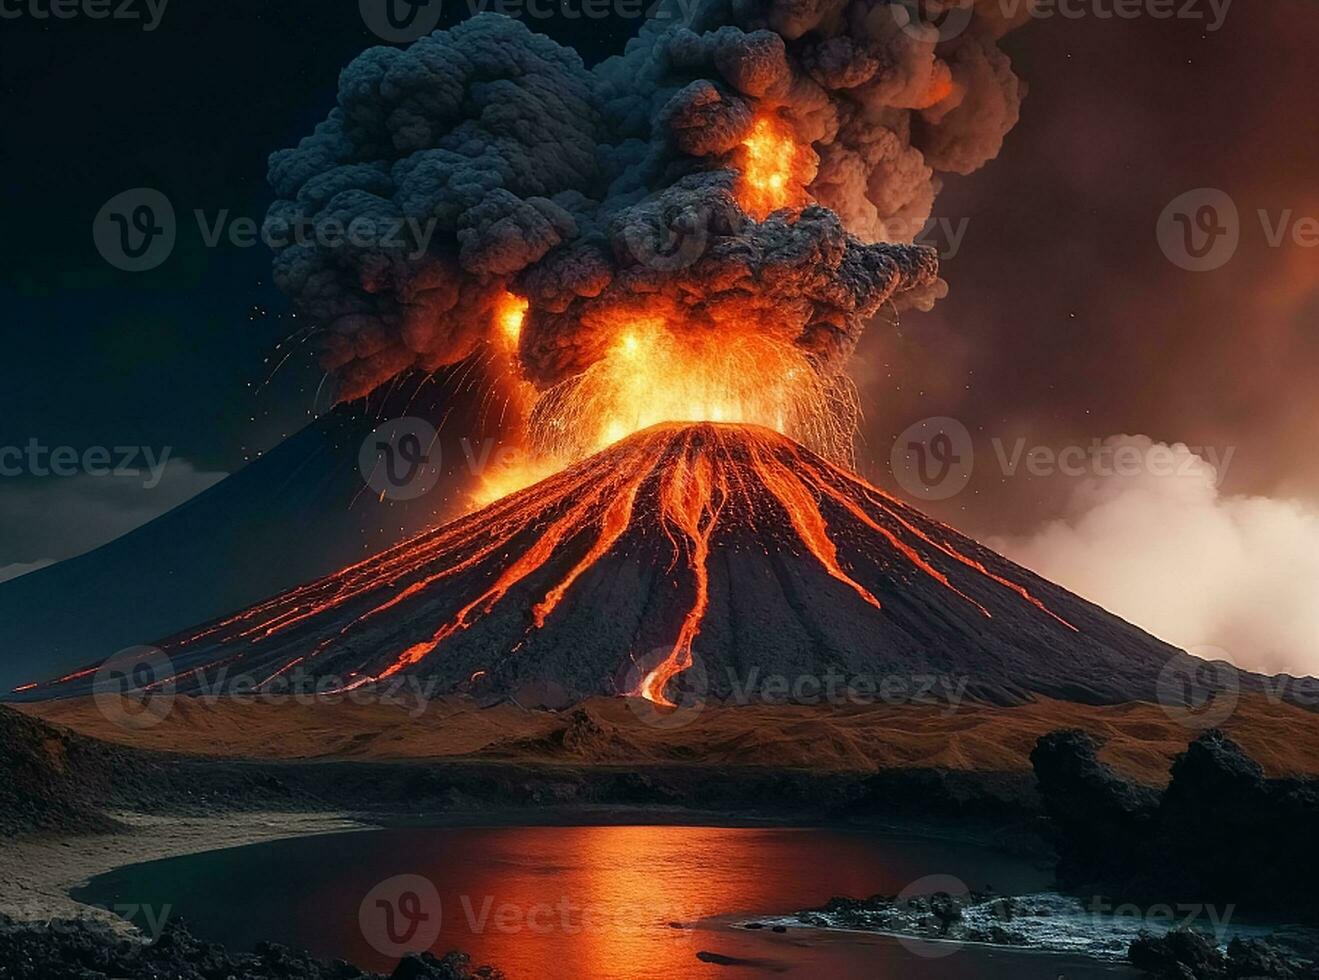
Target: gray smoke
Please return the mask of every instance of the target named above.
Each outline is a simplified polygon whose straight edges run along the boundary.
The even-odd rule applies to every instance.
[[[530,300],[518,356],[524,376],[543,388],[573,376],[600,357],[619,314],[663,315],[675,331],[761,330],[805,350],[822,372],[840,371],[867,321],[887,302],[927,308],[943,291],[933,250],[910,244],[930,214],[941,171],[967,174],[994,156],[1016,119],[1023,88],[995,43],[1003,28],[983,4],[951,12],[944,32],[918,21],[907,6],[886,0],[697,0],[647,23],[622,54],[588,71],[576,53],[506,17],[485,13],[401,49],[378,47],[364,52],[341,73],[337,108],[296,147],[272,155],[269,178],[278,198],[267,220],[296,227],[333,225],[350,230],[343,244],[308,235],[276,252],[275,281],[322,330],[323,364],[338,377],[340,400],[356,399],[409,370],[431,371],[464,360],[495,334],[495,301],[508,289]],[[787,127],[802,151],[811,204],[754,219],[738,204],[739,152],[757,119],[769,115]]]

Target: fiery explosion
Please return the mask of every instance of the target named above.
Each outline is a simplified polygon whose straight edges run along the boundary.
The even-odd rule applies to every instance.
[[[664,2],[664,9],[620,55],[587,70],[576,53],[508,18],[484,13],[401,49],[373,47],[341,75],[338,105],[310,136],[271,157],[269,177],[277,198],[270,217],[304,226],[333,221],[379,232],[328,248],[315,235],[278,251],[274,277],[304,316],[321,327],[322,363],[334,376],[341,401],[357,399],[405,374],[460,364],[491,348],[511,354],[511,372],[552,404],[568,404],[565,418],[544,408],[533,442],[566,443],[578,454],[663,417],[738,418],[791,430],[819,426],[801,417],[802,360],[832,392],[866,324],[882,306],[926,308],[943,292],[933,252],[909,243],[930,213],[939,172],[969,173],[994,156],[1016,118],[1022,91],[996,41],[1005,28],[988,4],[971,4],[968,29],[945,41],[905,3],[826,0],[812,6]],[[635,375],[613,394],[602,389],[624,367],[630,337],[680,371],[726,346],[745,361],[748,347],[780,346],[750,374],[760,383],[775,368],[787,402],[775,409],[720,367],[710,379],[691,372],[660,399],[667,408],[637,413]],[[578,410],[588,403],[601,413],[584,423]]]
[[[775,429],[840,463],[850,462],[857,412],[846,366],[866,325],[880,309],[926,308],[943,292],[934,251],[910,243],[931,210],[939,171],[968,173],[992,158],[1017,115],[1021,89],[996,41],[1004,29],[988,5],[972,4],[969,28],[946,41],[899,0],[827,0],[804,9],[756,1],[731,7],[717,0],[678,5],[665,0],[665,10],[619,55],[588,70],[576,54],[509,18],[484,13],[402,48],[373,47],[343,70],[337,106],[310,136],[270,157],[271,218],[304,226],[334,221],[381,232],[327,247],[314,235],[277,251],[274,276],[318,334],[340,400],[351,402],[410,372],[499,360],[490,380],[506,409],[493,413],[501,443],[521,453],[485,475],[472,496],[479,505],[658,422],[740,421]]]

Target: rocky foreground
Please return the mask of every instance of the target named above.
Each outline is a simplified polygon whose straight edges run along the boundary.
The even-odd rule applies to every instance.
[[[1287,936],[1234,936],[1222,943],[1200,931],[1183,927],[1156,935],[1121,917],[1101,917],[1089,912],[1076,898],[1054,894],[1007,896],[975,892],[958,895],[939,893],[906,897],[877,895],[866,899],[835,898],[822,907],[796,914],[794,923],[817,928],[872,932],[930,942],[983,944],[1056,953],[1070,953],[1113,962],[1126,962],[1156,980],[1298,980],[1316,976],[1314,932],[1289,931]],[[745,928],[763,928],[763,923],[749,923]]]
[[[1145,934],[1132,943],[1129,954],[1131,964],[1156,980],[1297,980],[1314,976],[1315,964],[1295,957],[1269,942],[1236,938],[1221,951],[1209,937],[1191,929],[1178,929],[1158,937]]]
[[[1125,779],[1098,759],[1099,741],[1078,730],[1054,732],[1040,740],[1032,754],[1042,806],[1055,832],[1059,882],[1075,894],[1112,896],[1120,902],[1205,903],[1274,921],[1319,923],[1319,850],[1314,845],[1314,828],[1319,825],[1319,779],[1267,778],[1259,764],[1231,739],[1215,729],[1201,735],[1173,760],[1168,786],[1162,791]]]
[[[0,980],[501,980],[503,973],[490,966],[473,966],[465,954],[453,952],[439,959],[427,953],[405,957],[389,976],[365,972],[343,961],[319,961],[306,954],[272,943],[260,943],[251,954],[234,954],[217,944],[198,941],[181,924],[171,923],[153,943],[130,940],[99,923],[82,920],[59,920],[45,924],[19,923],[0,915]]]

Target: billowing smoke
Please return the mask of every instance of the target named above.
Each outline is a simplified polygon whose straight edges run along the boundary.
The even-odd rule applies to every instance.
[[[971,0],[951,12],[945,40],[907,6],[886,0],[695,0],[647,23],[622,54],[588,71],[576,53],[510,19],[485,13],[403,48],[370,48],[343,70],[336,109],[296,147],[272,155],[269,176],[278,198],[268,219],[285,225],[347,228],[344,242],[311,235],[278,250],[275,280],[322,330],[323,365],[337,375],[340,400],[357,398],[410,370],[434,371],[501,339],[498,305],[510,291],[530,304],[514,337],[520,375],[542,391],[580,374],[602,358],[630,316],[661,317],[670,332],[708,339],[730,332],[763,334],[799,350],[824,375],[840,371],[867,321],[885,304],[926,307],[944,291],[933,250],[910,244],[930,214],[940,172],[968,173],[992,158],[1016,120],[1023,88],[995,43],[1004,26]]]
[[[1170,642],[1211,659],[1226,659],[1253,671],[1315,674],[1319,663],[1319,511],[1299,502],[1260,497],[1222,495],[1216,467],[1181,444],[1170,446],[1139,436],[1109,438],[1104,446],[1113,458],[1125,452],[1136,464],[1110,470],[1077,486],[1067,514],[1023,538],[988,539],[989,546]]]

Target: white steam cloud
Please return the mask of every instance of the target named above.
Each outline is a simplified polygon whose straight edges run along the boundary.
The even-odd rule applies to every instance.
[[[1145,436],[1115,436],[1105,441],[1105,448],[1135,447],[1146,465],[1107,470],[1076,487],[1065,515],[1025,537],[989,539],[988,545],[1167,641],[1203,656],[1226,658],[1242,668],[1270,673],[1319,674],[1319,511],[1303,502],[1221,494],[1216,467],[1183,445],[1157,443]]]

